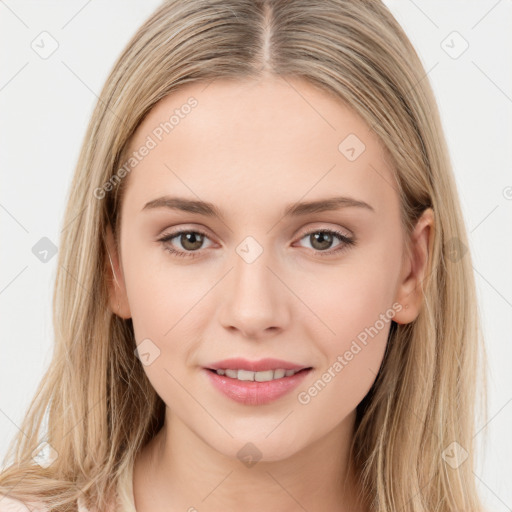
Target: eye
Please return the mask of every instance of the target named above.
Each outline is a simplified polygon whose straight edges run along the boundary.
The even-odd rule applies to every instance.
[[[160,242],[164,244],[164,249],[174,255],[182,257],[196,257],[198,251],[201,247],[205,238],[208,238],[206,234],[202,232],[193,230],[183,230],[168,234],[158,240]],[[183,250],[176,249],[171,245],[168,244],[175,238],[178,238]]]
[[[322,256],[329,256],[340,253],[356,243],[354,238],[347,236],[340,231],[327,229],[318,229],[304,234],[301,240],[310,238],[312,249]],[[326,251],[331,245],[334,239],[341,240],[337,247],[337,249]]]
[[[193,258],[199,255],[199,253],[205,239],[209,239],[205,233],[195,230],[181,230],[166,235],[157,240],[163,244],[166,251],[176,256]],[[329,256],[340,253],[356,243],[354,238],[347,236],[340,231],[327,229],[319,229],[309,232],[302,236],[300,240],[308,238],[311,242],[313,250],[322,256]],[[176,238],[180,241],[181,250],[174,247],[170,242]],[[339,240],[338,248],[333,250],[327,250],[332,244],[335,239]]]

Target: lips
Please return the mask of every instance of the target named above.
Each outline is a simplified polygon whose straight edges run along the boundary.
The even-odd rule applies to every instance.
[[[216,362],[204,368],[204,372],[215,388],[234,401],[247,405],[262,405],[274,401],[287,394],[297,387],[310,372],[313,368],[283,360],[269,358],[256,361],[250,361],[240,358],[233,358]]]
[[[233,370],[244,370],[252,372],[261,372],[271,370],[278,370],[278,369],[299,371],[310,367],[311,366],[298,364],[292,362],[271,358],[267,358],[256,361],[251,361],[241,358],[230,358],[212,363],[205,368],[212,370],[224,370],[228,369]]]

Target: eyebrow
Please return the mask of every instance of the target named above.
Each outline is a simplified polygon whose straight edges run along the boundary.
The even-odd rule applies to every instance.
[[[285,206],[284,217],[296,217],[321,212],[339,210],[343,208],[355,207],[369,210],[375,212],[374,208],[366,202],[349,197],[339,196],[314,201],[295,203]],[[147,202],[141,211],[163,208],[178,210],[203,215],[209,217],[224,218],[222,212],[213,204],[209,202],[178,197],[163,196]]]

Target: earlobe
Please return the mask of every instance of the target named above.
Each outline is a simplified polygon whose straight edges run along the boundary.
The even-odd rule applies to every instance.
[[[402,305],[402,309],[394,316],[394,321],[399,324],[406,324],[415,320],[419,314],[423,303],[423,282],[427,276],[429,261],[430,263],[435,228],[434,219],[434,213],[431,208],[427,208],[423,213],[417,222],[409,242],[409,249],[408,253],[404,259],[404,263],[402,269],[401,280],[395,300]]]
[[[113,233],[110,225],[108,225],[106,230],[105,243],[107,253],[106,270],[106,275],[109,293],[109,306],[112,313],[124,319],[130,318],[131,314],[127,297],[123,273],[119,264],[119,260],[118,251],[114,239]]]

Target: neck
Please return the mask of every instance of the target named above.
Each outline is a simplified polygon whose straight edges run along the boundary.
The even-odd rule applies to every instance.
[[[285,459],[269,460],[263,453],[261,459],[252,464],[223,454],[208,445],[176,417],[172,417],[167,409],[164,427],[142,451],[136,459],[134,469],[134,495],[137,512],[184,511],[230,511],[259,512],[266,510],[295,511],[299,510],[331,512],[361,512],[365,510],[357,498],[356,478],[349,462],[349,448],[352,437],[355,417],[355,411],[326,436],[317,440]]]

